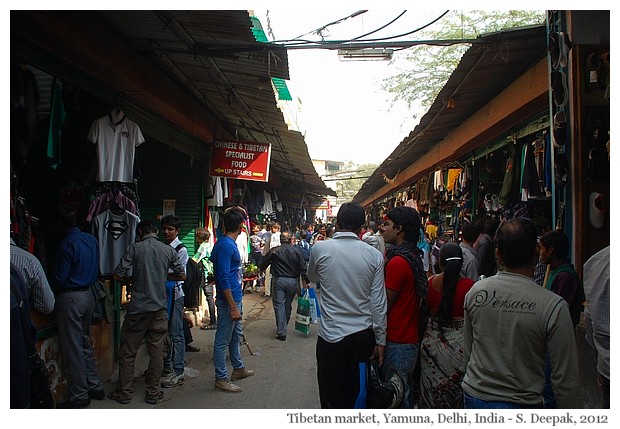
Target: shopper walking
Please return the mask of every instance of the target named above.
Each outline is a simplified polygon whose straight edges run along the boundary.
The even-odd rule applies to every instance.
[[[290,319],[292,308],[292,303],[296,294],[300,293],[300,277],[303,281],[306,288],[309,282],[306,272],[306,264],[300,251],[296,247],[291,245],[291,240],[295,238],[287,231],[281,233],[281,245],[270,250],[265,256],[264,261],[260,264],[260,269],[265,270],[269,265],[271,269],[273,289],[272,298],[276,322],[276,339],[282,341],[286,341],[287,331],[287,327]]]
[[[383,255],[376,249],[360,240],[359,235],[366,216],[363,209],[358,203],[344,203],[339,210],[336,223],[338,230],[331,240],[316,241],[312,249],[308,266],[309,281],[322,283],[319,298],[321,317],[316,349],[317,363],[317,375],[321,408],[344,408],[365,407],[365,397],[360,389],[360,369],[373,355],[382,365],[386,341],[387,303],[384,282]]]

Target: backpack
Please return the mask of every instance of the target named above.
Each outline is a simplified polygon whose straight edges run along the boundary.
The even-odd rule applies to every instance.
[[[189,258],[186,267],[186,279],[182,286],[185,297],[184,298],[184,306],[188,308],[198,308],[200,289],[205,285],[205,273],[202,264],[198,264],[191,258]],[[182,248],[187,247],[182,243],[174,247],[177,252]]]
[[[300,251],[305,262],[308,263],[310,255],[311,250],[310,252],[309,246],[307,247],[302,246],[304,245],[298,244],[300,245],[296,245],[296,246]]]

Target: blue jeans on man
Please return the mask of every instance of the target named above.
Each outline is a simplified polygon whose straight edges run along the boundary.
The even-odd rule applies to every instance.
[[[418,357],[419,348],[419,344],[413,344],[397,343],[388,341],[386,344],[385,359],[383,367],[386,369],[392,367],[398,369],[405,376],[403,398],[399,408],[409,409],[413,407],[414,401],[412,397],[412,390],[410,384],[413,379],[413,374]]]
[[[227,368],[226,356],[228,351],[230,355],[230,359],[233,369],[240,369],[245,367],[241,357],[240,348],[240,343],[243,334],[242,327],[242,320],[232,320],[230,308],[227,303],[220,300],[216,300],[217,314],[217,328],[214,340],[214,356],[215,380],[229,379]],[[241,314],[243,315],[242,300],[235,303]]]
[[[179,298],[174,300],[173,304],[172,313],[169,322],[169,333],[172,344],[170,350],[164,359],[164,368],[173,369],[176,375],[181,375],[184,373],[185,365],[185,340],[183,324],[184,297]]]

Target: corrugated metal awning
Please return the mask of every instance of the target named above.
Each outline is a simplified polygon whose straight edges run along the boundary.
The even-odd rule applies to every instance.
[[[195,158],[208,150],[214,138],[234,138],[272,143],[272,176],[284,186],[320,195],[335,195],[320,178],[313,166],[304,139],[299,132],[289,131],[276,101],[271,78],[289,79],[287,50],[256,41],[248,12],[243,10],[185,11],[121,11],[11,11],[11,43],[19,39],[23,46],[33,46],[81,71],[88,77],[112,89],[139,108],[135,117],[150,123],[150,130],[164,141]],[[158,115],[165,120],[158,123],[152,120]]]
[[[352,201],[361,202],[365,201],[386,184],[385,178],[392,178],[434,147],[442,142],[447,135],[490,101],[533,65],[546,55],[546,30],[544,24],[482,35],[478,39],[486,43],[474,45],[466,51],[458,65],[428,111],[413,130],[380,165],[363,185]],[[447,108],[448,100],[456,100],[457,108]],[[411,182],[417,178],[411,177]]]

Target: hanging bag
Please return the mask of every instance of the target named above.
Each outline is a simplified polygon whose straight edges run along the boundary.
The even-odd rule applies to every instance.
[[[308,289],[304,289],[302,296],[299,296],[297,302],[297,307],[295,325],[295,330],[296,330],[308,336],[310,329],[310,301]]]

